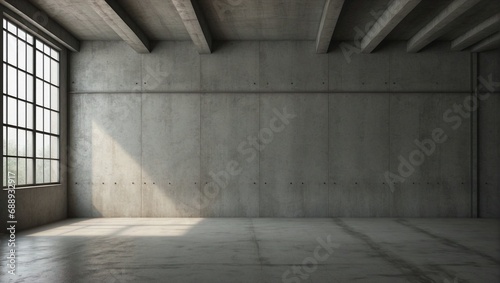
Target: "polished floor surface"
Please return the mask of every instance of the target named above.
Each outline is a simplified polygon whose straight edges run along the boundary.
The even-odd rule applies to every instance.
[[[96,219],[72,219],[17,233],[16,246],[16,276],[7,274],[7,237],[2,237],[0,250],[1,256],[0,282],[197,282],[282,282],[286,283],[309,282],[482,282],[487,283],[500,282],[500,220],[496,219],[269,219],[245,219],[231,218],[225,219],[161,218],[100,218]]]

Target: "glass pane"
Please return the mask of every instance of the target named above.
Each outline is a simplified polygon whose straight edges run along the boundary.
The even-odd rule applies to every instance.
[[[7,112],[8,118],[7,123],[13,125],[17,125],[17,100],[9,97],[7,100],[8,101],[7,108]]]
[[[26,183],[28,184],[32,184],[34,183],[33,176],[33,171],[35,170],[33,162],[33,159],[27,159],[26,162]]]
[[[22,101],[18,101],[18,126],[21,127],[26,127],[26,103]]]
[[[27,45],[26,48],[27,56],[26,60],[27,64],[27,71],[31,74],[33,74],[33,63],[34,65],[33,58],[33,47],[29,45]]]
[[[8,79],[7,83],[8,91],[7,93],[12,96],[16,97],[17,95],[17,70],[14,68],[10,66],[8,68]]]
[[[51,117],[50,110],[46,109],[44,109],[44,131],[50,133],[51,131],[50,126],[51,128]]]
[[[52,50],[49,46],[45,44],[44,47],[43,53],[44,51],[44,53],[49,55],[51,54],[51,50]]]
[[[3,123],[7,123],[7,98],[4,94],[3,99],[3,117],[2,119]]]
[[[7,130],[7,155],[16,156],[17,154],[17,130],[14,128],[8,127]]]
[[[45,81],[49,81],[50,82],[51,75],[50,72],[51,63],[50,62],[50,57],[46,55],[44,55],[44,75],[43,77]]]
[[[5,156],[3,159],[3,165],[2,169],[3,173],[3,186],[6,187],[7,185],[7,162]]]
[[[34,184],[34,174],[33,159],[27,159],[27,184]]]
[[[27,131],[26,134],[26,153],[27,157],[33,157],[33,145],[34,147],[33,140],[33,132],[31,131]]]
[[[28,43],[33,44],[33,37],[31,35],[27,34],[27,41]]]
[[[36,107],[36,130],[41,131],[43,131],[43,109],[40,107]]]
[[[6,94],[7,92],[7,86],[5,82],[7,82],[7,66],[4,62],[3,67],[3,93]]]
[[[51,86],[51,109],[58,111],[59,109],[59,90],[57,87]]]
[[[43,52],[43,47],[44,45],[40,40],[36,39],[35,42],[36,47],[38,50],[42,50]]]
[[[20,71],[18,71],[18,97],[21,99],[26,99],[26,75],[24,72]]]
[[[24,30],[18,29],[18,37],[24,40],[26,40],[26,32],[22,31]]]
[[[18,58],[18,67],[23,70],[26,70],[26,43],[20,40],[18,40],[17,52]]]
[[[4,125],[3,128],[3,138],[2,142],[3,146],[2,154],[5,155],[7,155],[7,129]]]
[[[7,29],[14,34],[17,35],[17,27],[13,24],[11,22],[7,22]]]
[[[36,76],[40,78],[43,78],[43,56],[41,52],[37,50],[36,53],[35,57],[36,71]]]
[[[35,168],[36,182],[38,184],[42,184],[43,182],[43,160],[41,159],[36,159],[36,170]]]
[[[51,60],[51,83],[58,86],[59,84],[59,63],[54,60]]]
[[[18,173],[17,185],[25,185],[26,183],[26,159],[24,158],[19,158],[18,161],[18,168],[17,166]]]
[[[26,131],[24,130],[20,130],[19,128],[18,133],[18,156],[26,157]]]
[[[27,74],[26,79],[26,100],[30,101],[28,102],[33,102],[34,93],[33,86],[33,78],[31,75]]]
[[[51,140],[51,158],[58,159],[59,157],[59,138],[57,137],[53,137],[52,135]]]
[[[51,148],[50,143],[50,136],[48,135],[44,135],[44,158],[50,158],[50,152]]]
[[[43,134],[37,133],[36,134],[36,142],[35,140],[36,146],[36,157],[43,157],[43,150],[44,146],[43,144],[44,140],[43,139]]]
[[[56,183],[59,182],[59,162],[54,160],[52,160],[51,163],[51,178],[50,182],[52,183]]]
[[[9,127],[7,131],[7,155],[16,156],[17,152],[17,131],[15,128],[11,128]]]
[[[51,95],[50,88],[50,84],[46,83],[44,83],[44,102],[43,106],[47,108],[50,108],[50,101]]]
[[[44,183],[50,183],[51,171],[50,164],[51,166],[51,161],[49,160],[44,160]]]
[[[59,61],[59,52],[53,49],[52,49],[51,53],[51,57],[58,61]]]
[[[36,97],[36,104],[39,105],[43,105],[43,81],[39,79],[36,79],[36,87],[35,91]]]
[[[3,34],[3,61],[4,63],[7,57],[6,53],[7,51],[7,35],[4,31]]]
[[[12,173],[16,175],[17,177],[17,158],[7,158],[7,173]],[[16,182],[17,184],[17,178],[13,178]]]
[[[27,114],[26,126],[28,129],[33,129],[33,113],[34,115],[33,105],[31,103],[27,103],[27,107],[26,110]]]
[[[51,133],[55,134],[59,134],[59,113],[52,111],[51,112]]]
[[[17,40],[13,35],[9,34],[8,33],[7,44],[7,51],[8,63],[9,63],[15,66],[17,65],[17,58],[16,54],[17,46]]]

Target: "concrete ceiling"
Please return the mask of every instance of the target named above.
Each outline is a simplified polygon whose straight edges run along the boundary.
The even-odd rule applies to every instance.
[[[423,0],[391,33],[387,38],[389,40],[408,40],[436,16],[452,1],[446,0]],[[447,41],[455,39],[463,34],[472,28],[495,14],[500,12],[500,0],[483,0],[462,15],[456,20],[451,23],[445,30],[443,35],[438,39]]]
[[[120,40],[120,38],[101,18],[88,3],[88,0],[31,0],[30,2],[39,8],[69,31],[76,37],[81,40]]]
[[[171,0],[120,0],[119,2],[128,13],[133,17],[136,22],[143,30],[150,39],[155,40],[190,40],[190,37],[178,13]]]
[[[214,38],[220,40],[315,40],[322,13],[323,8],[325,4],[325,0],[292,1],[288,0],[228,0],[224,1],[202,0],[198,0],[205,14]]]
[[[198,0],[199,10],[204,18],[212,39],[217,40],[316,40],[326,0]],[[115,0],[150,40],[190,40],[194,36],[186,27],[186,22],[181,17],[172,0]],[[34,5],[43,10],[54,20],[80,40],[120,40],[121,38],[102,18],[92,7],[92,0],[28,0]],[[371,26],[392,1],[388,0],[345,0],[334,29],[332,41],[353,41],[356,37],[356,33],[360,31],[367,32]],[[385,36],[385,40],[409,40],[446,8],[454,0],[423,0],[412,10]],[[439,32],[434,40],[454,40],[482,22],[500,12],[500,0],[481,0],[474,5]]]

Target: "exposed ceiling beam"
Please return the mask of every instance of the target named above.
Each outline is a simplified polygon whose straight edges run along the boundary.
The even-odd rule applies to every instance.
[[[138,53],[149,53],[151,50],[151,45],[149,39],[137,24],[133,20],[123,8],[116,0],[91,0],[90,2],[92,7],[99,16],[126,42]]]
[[[51,18],[44,12],[25,0],[0,0],[0,3],[18,15],[32,25],[54,39],[73,52],[78,52],[80,48],[80,42],[69,32]]]
[[[193,42],[196,46],[200,54],[208,54],[212,52],[212,37],[205,18],[196,0],[172,0],[172,1],[178,12]]]
[[[361,51],[364,53],[371,53],[380,43],[413,9],[419,4],[421,0],[393,0],[388,7],[364,37],[361,42]]]
[[[471,48],[471,52],[482,52],[498,48],[500,47],[500,32],[499,32],[495,34],[482,41],[475,45]]]
[[[492,17],[491,17],[480,24],[476,26],[464,34],[453,41],[451,45],[451,49],[455,51],[459,51],[464,49],[481,40],[492,34],[500,29],[500,13],[499,13]]]
[[[451,3],[444,9],[430,22],[409,40],[407,48],[407,52],[417,52],[419,51],[437,38],[442,35],[442,33],[447,26],[461,15],[468,11],[474,5],[482,0],[455,0]]]
[[[322,17],[317,35],[316,42],[316,53],[327,53],[338,19],[344,3],[344,0],[327,0],[323,9]]]

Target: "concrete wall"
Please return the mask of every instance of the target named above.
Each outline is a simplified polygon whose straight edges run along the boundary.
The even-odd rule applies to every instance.
[[[224,42],[211,55],[198,55],[191,42],[159,42],[151,54],[139,55],[122,42],[83,42],[80,53],[73,53],[70,60],[70,140],[72,160],[68,198],[69,217],[143,216],[148,217],[176,216],[197,217],[315,217],[338,216],[363,217],[467,217],[472,215],[471,122],[464,122],[457,126],[457,113],[451,112],[442,116],[456,104],[461,104],[471,90],[471,54],[467,52],[449,52],[449,43],[438,43],[418,54],[407,54],[405,42],[392,42],[381,51],[366,55],[353,53],[348,56],[338,48],[327,54],[314,54],[314,42]]]

